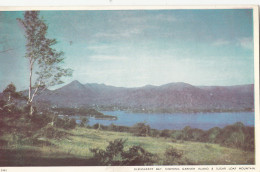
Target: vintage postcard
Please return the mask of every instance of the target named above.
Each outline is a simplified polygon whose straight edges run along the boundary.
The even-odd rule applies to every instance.
[[[22,169],[29,171],[41,170],[84,171],[252,171],[258,171],[259,119],[259,29],[258,6],[252,6],[148,7],[137,7],[10,7],[0,8],[0,171],[4,172]]]

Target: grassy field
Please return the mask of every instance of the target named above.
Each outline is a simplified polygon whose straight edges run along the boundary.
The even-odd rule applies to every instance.
[[[175,141],[169,138],[141,137],[134,136],[130,133],[116,132],[97,130],[78,127],[75,129],[67,131],[68,137],[60,139],[59,140],[42,138],[42,142],[36,146],[32,146],[28,144],[21,143],[12,141],[14,140],[13,136],[7,135],[2,136],[1,152],[0,157],[0,166],[45,166],[43,165],[57,166],[61,165],[65,166],[82,165],[86,166],[95,164],[91,158],[93,155],[89,149],[92,148],[97,148],[104,149],[108,146],[109,142],[119,138],[126,140],[125,145],[125,150],[134,145],[139,145],[149,152],[157,155],[158,159],[155,165],[163,165],[163,160],[167,159],[164,154],[166,149],[170,146],[184,153],[181,159],[190,164],[207,165],[214,164],[218,165],[223,164],[254,164],[254,152],[248,152],[238,149],[223,147],[217,144],[183,141],[179,140]],[[175,164],[166,164],[170,166]]]

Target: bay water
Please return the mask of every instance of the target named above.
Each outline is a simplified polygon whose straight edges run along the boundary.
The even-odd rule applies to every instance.
[[[88,125],[93,125],[97,123],[108,126],[108,125],[112,124],[126,126],[132,126],[137,123],[142,122],[148,124],[152,128],[160,130],[167,129],[173,130],[173,129],[177,130],[182,129],[186,126],[189,126],[193,128],[199,128],[197,129],[207,130],[214,127],[218,127],[222,128],[228,125],[233,124],[237,122],[241,122],[247,126],[254,126],[254,112],[237,112],[215,113],[196,113],[186,114],[182,113],[166,114],[154,114],[138,113],[134,113],[122,111],[102,111],[103,114],[108,115],[117,116],[117,120],[97,119],[93,118],[89,118]],[[78,124],[80,121],[80,116],[74,116]]]

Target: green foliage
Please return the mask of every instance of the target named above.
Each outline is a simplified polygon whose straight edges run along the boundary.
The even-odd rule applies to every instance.
[[[140,146],[133,146],[128,149],[130,150],[124,151],[124,144],[127,140],[117,139],[113,140],[115,141],[110,141],[108,146],[107,146],[105,150],[99,149],[90,149],[90,151],[94,154],[93,158],[97,163],[99,165],[150,165],[155,162],[154,161],[154,154],[150,153],[145,150]]]
[[[66,132],[62,131],[52,124],[53,124],[53,115],[51,114],[42,114],[28,115],[28,113],[22,113],[22,111],[20,111],[19,115],[18,115],[14,117],[14,115],[4,116],[4,118],[1,118],[0,122],[1,126],[0,129],[1,133],[6,134],[12,135],[13,138],[12,141],[13,144],[28,144],[32,145],[37,144],[41,141],[42,142],[40,139],[47,138],[59,139],[67,136]],[[71,129],[75,128],[76,124],[75,120],[71,119],[67,120],[69,121],[61,121],[65,123],[64,125],[64,129]]]
[[[196,141],[210,143],[217,143],[229,147],[234,147],[248,151],[254,151],[255,144],[254,141],[254,127],[249,127],[245,126],[241,123],[237,123],[233,125],[230,125],[222,129],[217,127],[215,127],[206,131],[192,128],[188,126],[181,130],[162,130],[162,131],[154,129],[150,129],[149,125],[145,125],[144,123],[138,123],[131,127],[122,126],[118,126],[113,124],[106,126],[96,124],[91,127],[95,129],[99,128],[103,130],[106,130],[120,132],[128,132],[132,133],[136,136],[140,136],[145,137],[145,136],[158,137],[171,138],[172,141],[175,142],[178,140],[185,141]]]
[[[150,136],[153,137],[159,137],[161,133],[160,131],[155,129],[151,129],[150,132]]]
[[[23,93],[19,92],[16,92],[16,86],[12,83],[11,83],[3,90],[3,94],[6,100],[10,101],[17,100],[26,100],[26,97],[21,94]]]
[[[40,114],[36,114],[32,116],[28,116],[28,120],[29,118],[32,124],[31,125],[35,126],[39,129],[41,129],[41,128],[46,126],[47,124],[51,123],[52,117],[53,116],[49,114],[45,114],[39,115]]]
[[[46,126],[42,128],[41,129],[37,134],[36,137],[41,139],[42,138],[56,139],[60,139],[66,137],[67,135],[67,133],[63,131],[58,130],[58,129],[53,126],[49,125]]]
[[[225,146],[240,148],[244,149],[245,150],[254,151],[255,142],[254,139],[254,128],[252,127],[247,127],[242,124],[243,123],[238,122],[233,125],[226,126],[217,136],[215,142]]]
[[[171,131],[166,129],[164,130],[160,133],[160,137],[170,137],[171,133],[169,132]]]
[[[30,110],[29,114],[33,115],[34,111],[33,107],[33,103],[34,97],[48,87],[64,83],[61,78],[73,75],[71,69],[64,69],[60,64],[64,62],[63,52],[56,51],[53,47],[57,42],[55,39],[46,38],[48,27],[42,18],[39,18],[39,11],[26,11],[24,14],[24,19],[17,19],[23,27],[25,31],[25,37],[27,41],[26,48],[26,52],[25,56],[28,60],[29,64],[29,84],[27,104],[30,106]],[[34,79],[36,83],[32,83]]]
[[[123,158],[122,164],[125,165],[129,166],[144,165],[152,165],[155,161],[156,157],[151,153],[146,151],[145,149],[140,146],[131,146],[128,151],[122,152],[122,160]]]
[[[92,128],[97,129],[101,126],[99,125],[101,124],[97,123],[95,124],[94,124]]]
[[[34,73],[38,76],[37,77],[35,85],[37,87],[41,87],[52,86],[58,84],[63,84],[61,77],[66,76],[71,76],[72,72],[71,69],[62,69],[59,65],[64,61],[63,52],[58,52],[52,47],[58,42],[54,39],[46,38],[48,27],[45,23],[43,19],[39,18],[39,11],[26,11],[24,14],[24,19],[18,19],[19,22],[24,28],[27,41],[26,48],[27,46],[26,56],[29,60],[31,67],[37,65],[38,70]]]
[[[172,147],[167,147],[167,148],[164,154],[165,156],[164,164],[168,165],[177,164],[181,164],[180,158],[181,159],[183,155],[183,152],[176,149]]]
[[[205,132],[201,138],[200,141],[213,143],[217,141],[216,140],[217,136],[221,133],[221,129],[219,127],[216,127],[212,128]]]
[[[103,113],[99,112],[96,110],[91,108],[81,107],[77,108],[63,107],[60,107],[56,108],[52,108],[52,110],[59,113],[60,114],[71,116],[76,115],[84,116],[95,117],[97,119],[105,119],[103,118],[110,119],[117,119],[117,117],[108,115],[104,115]]]
[[[60,118],[56,117],[54,120],[54,124],[52,124],[56,127],[66,129],[73,129],[75,128],[77,124],[76,125],[76,120],[73,118],[64,117],[66,118]]]
[[[0,107],[0,118],[1,116],[10,117],[16,118],[21,114],[19,114],[21,110],[16,106],[13,104],[6,103],[6,104],[3,105],[5,106]]]
[[[24,143],[33,144],[39,142],[39,138],[43,137],[52,138],[59,138],[65,135],[55,128],[56,126],[53,124],[56,122],[65,129],[72,129],[76,127],[76,123],[75,119],[63,119],[59,120],[54,114],[49,113],[39,114],[34,106],[34,115],[29,115],[28,111],[29,112],[32,106],[29,105],[23,106],[20,103],[19,107],[16,102],[21,98],[19,93],[16,92],[16,88],[13,84],[9,84],[5,90],[3,94],[7,96],[6,100],[0,100],[0,131],[1,135],[6,134],[13,136],[12,142],[16,144]]]
[[[16,88],[14,84],[12,83],[10,83],[3,91],[4,95],[6,93],[16,93]]]
[[[145,123],[139,123],[135,124],[132,128],[132,132],[137,136],[148,136],[150,133],[150,127],[149,125],[145,125]]]
[[[81,119],[80,126],[81,127],[85,127],[86,123],[90,122],[89,121],[86,117],[84,117]]]
[[[125,141],[121,139],[116,139],[116,140],[109,142],[109,144],[106,149],[107,150],[97,149],[90,149],[90,150],[94,155],[93,159],[94,158],[100,165],[119,165],[120,163],[120,158],[121,154],[123,151]]]
[[[4,99],[0,100],[0,116],[10,116],[17,117],[21,111],[21,107],[19,107],[16,105],[18,100],[23,100],[24,98],[21,94],[21,93],[16,92],[16,88],[14,84],[12,83],[11,82],[3,91],[3,98]]]
[[[124,140],[127,139],[123,150],[126,152],[133,146],[141,145],[145,150],[157,155],[152,159],[156,161],[152,165],[229,165],[240,164],[251,165],[255,164],[255,156],[254,152],[239,150],[239,149],[223,147],[217,144],[208,144],[197,142],[188,142],[180,143],[178,140],[177,143],[172,143],[170,139],[155,138],[149,137],[136,137],[129,133],[122,133],[107,131],[101,131],[97,132],[97,130],[80,127],[75,128],[77,129],[65,131],[62,129],[58,129],[59,131],[63,131],[67,133],[66,140],[62,137],[61,139],[40,137],[31,144],[27,144],[27,142],[19,142],[19,138],[17,138],[17,146],[9,142],[13,139],[6,134],[0,138],[0,145],[3,144],[5,149],[0,149],[0,162],[1,166],[47,166],[76,166],[74,165],[87,166],[100,165],[99,160],[97,159],[92,159],[93,155],[89,150],[89,148],[98,148],[101,150],[105,150],[109,143],[104,140],[113,140],[120,138]],[[182,158],[176,159],[168,164],[165,164],[166,160],[165,151],[168,146],[172,147],[178,151],[183,152]],[[117,160],[122,161],[121,156],[119,156],[114,159]],[[22,150],[20,154],[16,151]]]
[[[107,130],[119,132],[130,132],[130,127],[124,126],[120,126],[112,124],[108,126],[107,129]],[[106,128],[101,125],[101,127],[105,129]]]
[[[74,118],[70,118],[72,119],[69,119],[68,123],[67,128],[64,129],[74,129],[75,128],[77,124],[75,119]]]

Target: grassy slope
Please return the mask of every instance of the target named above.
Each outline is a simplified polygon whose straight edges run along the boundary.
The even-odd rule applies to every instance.
[[[127,139],[125,146],[126,149],[133,145],[140,145],[148,151],[159,156],[161,160],[159,160],[157,165],[162,164],[162,160],[164,157],[164,153],[167,147],[171,146],[184,152],[183,159],[186,159],[189,164],[201,164],[199,165],[208,164],[254,164],[254,152],[247,152],[236,149],[223,147],[216,144],[193,142],[180,142],[182,141],[173,142],[169,139],[146,137],[136,137],[129,133],[125,133],[104,131],[100,131],[92,129],[79,128],[69,131],[70,136],[68,138],[59,140],[48,140],[53,144],[50,145],[43,143],[39,146],[17,145],[10,145],[3,147],[2,151],[7,150],[6,152],[2,152],[2,157],[0,154],[0,165],[53,165],[91,165],[91,161],[86,160],[92,157],[92,154],[89,150],[89,148],[98,148],[105,149],[108,144],[108,142],[118,138]],[[8,141],[11,138],[5,137]]]

